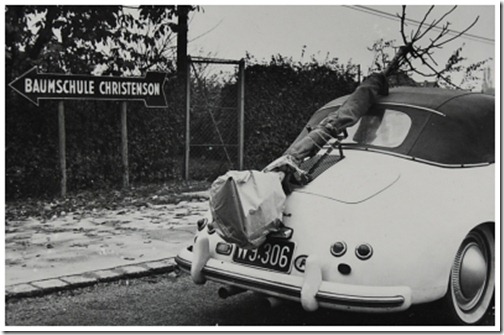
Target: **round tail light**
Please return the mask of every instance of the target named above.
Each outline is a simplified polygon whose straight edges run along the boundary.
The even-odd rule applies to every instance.
[[[373,252],[371,245],[370,245],[366,243],[359,245],[355,250],[356,255],[359,259],[364,260],[368,259],[372,256]]]
[[[332,255],[339,257],[346,253],[347,247],[345,242],[340,241],[338,242],[337,242],[332,245],[330,250]]]

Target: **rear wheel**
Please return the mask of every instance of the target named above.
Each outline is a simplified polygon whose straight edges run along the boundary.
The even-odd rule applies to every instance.
[[[453,318],[457,323],[466,324],[478,324],[484,317],[491,307],[494,293],[495,279],[495,265],[494,260],[495,252],[495,248],[493,226],[489,225],[482,225],[472,230],[465,238],[458,249],[451,271],[448,291],[443,302]]]

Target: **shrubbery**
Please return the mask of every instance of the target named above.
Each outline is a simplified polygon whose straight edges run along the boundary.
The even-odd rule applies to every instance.
[[[345,66],[339,64],[336,58],[322,64],[313,59],[309,62],[301,64],[281,56],[271,58],[270,64],[259,64],[248,66],[245,72],[245,144],[245,167],[260,169],[284,152],[306,124],[311,115],[319,108],[331,100],[343,95],[351,93],[357,85],[353,66],[349,64]]]

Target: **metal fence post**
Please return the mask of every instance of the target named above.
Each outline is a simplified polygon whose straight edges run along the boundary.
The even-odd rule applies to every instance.
[[[239,63],[238,86],[238,169],[243,171],[244,145],[244,105],[245,83],[245,60],[241,59]]]

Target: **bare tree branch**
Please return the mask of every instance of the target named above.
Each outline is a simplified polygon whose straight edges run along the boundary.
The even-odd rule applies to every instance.
[[[412,37],[412,41],[416,41],[421,31],[422,27],[426,20],[429,15],[435,6],[433,4],[426,13],[423,18],[418,27],[417,31],[416,31],[414,36]]]
[[[406,36],[404,32],[405,21],[406,15],[406,7],[404,4],[402,7],[401,24],[401,34],[403,41],[403,42],[406,46],[408,44]]]
[[[431,43],[426,47],[422,48],[417,47],[417,49],[418,53],[422,55],[429,51],[433,48],[435,48],[435,43],[439,41],[441,39],[449,32],[448,27],[449,27],[449,23],[446,24],[442,26],[440,33],[433,39],[430,39]]]
[[[479,16],[466,28],[452,37],[446,36],[451,33],[450,29],[451,23],[447,21],[443,23],[448,16],[453,13],[457,6],[453,6],[437,19],[436,18],[429,24],[425,24],[435,7],[436,6],[430,6],[419,23],[418,28],[412,30],[408,35],[406,31],[406,6],[402,6],[402,11],[401,15],[397,14],[400,19],[400,29],[403,45],[388,64],[384,70],[385,75],[390,75],[400,69],[403,71],[415,73],[428,78],[436,78],[455,88],[461,89],[461,87],[453,83],[448,74],[454,71],[458,71],[460,66],[454,67],[462,58],[457,57],[449,60],[444,69],[440,70],[435,69],[440,66],[433,56],[435,49],[440,49],[445,45],[463,35],[475,25],[479,18]],[[419,42],[434,29],[440,31],[431,38],[430,37],[424,47]],[[387,64],[384,50],[375,50],[377,59],[382,59],[382,63]],[[415,60],[420,63],[425,69],[421,70],[412,63]]]
[[[432,53],[427,52],[426,54],[437,67],[438,65],[438,64],[432,56]]]
[[[475,25],[479,19],[479,16],[478,16],[471,25],[461,32],[453,37],[444,41],[439,44],[435,45],[432,46],[437,48],[441,47],[447,43],[448,43],[461,36]]]
[[[462,89],[462,88],[455,84],[449,79],[444,76],[442,72],[439,72],[434,69],[430,64],[426,63],[424,64],[432,70],[432,71],[436,73],[438,77],[442,79],[447,83],[453,86],[458,89]]]
[[[435,69],[427,62],[421,57],[420,58],[421,60],[423,65],[427,66],[432,72],[433,73],[426,73],[418,70],[411,64],[410,60],[406,58],[407,63],[408,62],[411,71],[416,73],[425,77],[432,77],[441,78],[443,81],[452,86],[459,89],[463,89],[462,88],[452,82],[449,78],[444,75],[444,72],[446,72],[446,69],[442,70],[443,71],[438,71]]]
[[[434,20],[423,33],[419,36],[418,36],[417,40],[419,40],[425,36],[429,31],[435,27],[437,27],[438,24],[443,21],[445,17],[455,10],[457,8],[456,4],[454,7],[447,12],[438,20]]]

